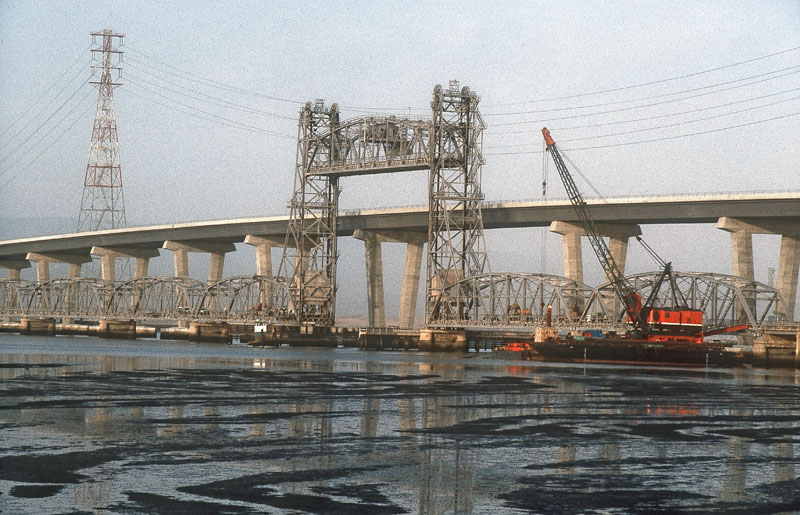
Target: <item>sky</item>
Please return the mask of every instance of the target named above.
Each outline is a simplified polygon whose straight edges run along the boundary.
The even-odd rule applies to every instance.
[[[540,129],[547,124],[556,141],[594,187],[607,197],[685,193],[800,190],[800,1],[580,2],[358,2],[0,1],[0,221],[3,235],[26,236],[24,219],[39,217],[77,222],[97,93],[89,83],[91,32],[109,28],[125,35],[121,77],[115,100],[128,226],[284,214],[293,186],[298,111],[307,100],[339,104],[343,119],[375,113],[429,118],[433,87],[455,79],[478,93],[486,126],[482,188],[487,200],[542,199],[543,155]],[[679,269],[730,273],[730,239],[712,226],[645,226],[644,237]],[[531,230],[489,232],[486,236],[492,270],[561,273],[560,237]],[[426,174],[413,172],[390,176],[343,179],[340,209],[426,204]],[[352,311],[359,312],[364,283],[362,242],[342,242],[340,289],[353,298]],[[769,268],[777,266],[778,237],[755,237],[756,277],[766,282]],[[632,247],[628,265],[632,274],[655,268],[643,250]],[[566,196],[553,167],[549,165],[547,199]],[[584,245],[587,283],[598,283],[603,275]],[[383,258],[389,267],[402,264],[402,247],[388,245]],[[226,275],[252,265],[245,248],[244,255],[227,261]],[[387,279],[387,311],[399,286]],[[595,196],[588,183],[578,183],[587,197]],[[201,258],[192,273],[204,276]]]

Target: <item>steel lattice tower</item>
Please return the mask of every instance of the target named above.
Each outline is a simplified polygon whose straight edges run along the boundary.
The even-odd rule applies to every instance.
[[[479,97],[467,87],[460,89],[457,81],[451,81],[445,92],[439,84],[434,89],[432,105],[432,126],[430,134],[429,216],[427,270],[426,325],[430,327],[466,319],[471,309],[477,309],[478,295],[469,286],[449,288],[445,286],[484,273],[489,268],[483,232],[481,201],[482,133],[485,126],[478,109]]]
[[[112,81],[112,71],[122,69],[113,63],[119,61],[123,52],[114,46],[114,42],[121,43],[124,35],[114,33],[109,29],[91,34],[92,38],[102,37],[102,42],[99,47],[90,50],[95,58],[100,53],[100,65],[92,65],[92,70],[100,70],[100,79],[89,83],[96,86],[99,92],[85,176],[77,232],[119,228],[126,226],[122,175],[119,156],[119,146],[113,96],[114,88],[123,84]]]
[[[298,325],[333,326],[335,321],[335,305],[337,249],[336,245],[337,213],[339,190],[337,177],[319,173],[333,163],[339,150],[336,128],[339,124],[339,113],[337,103],[326,108],[320,99],[313,106],[309,101],[300,113],[299,123],[294,195],[290,204],[290,219],[282,258],[277,276],[289,278],[288,319]]]

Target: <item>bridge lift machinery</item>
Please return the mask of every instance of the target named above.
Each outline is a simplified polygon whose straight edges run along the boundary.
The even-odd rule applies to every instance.
[[[657,255],[654,250],[641,239],[637,237],[644,247],[658,262],[662,270],[653,285],[646,301],[642,304],[642,298],[620,271],[607,244],[601,235],[594,220],[591,216],[584,200],[564,162],[560,152],[548,129],[543,127],[542,131],[547,149],[554,162],[564,187],[597,257],[616,295],[622,303],[628,321],[632,326],[628,333],[630,337],[650,341],[667,341],[697,343],[703,343],[703,311],[689,308],[674,279],[671,263],[666,262]],[[666,279],[671,282],[672,307],[654,307],[660,288]]]

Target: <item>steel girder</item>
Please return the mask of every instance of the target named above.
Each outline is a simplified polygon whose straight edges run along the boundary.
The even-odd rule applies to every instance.
[[[482,274],[489,269],[480,206],[483,196],[481,192],[482,134],[485,126],[478,110],[479,97],[466,87],[459,89],[458,82],[452,80],[446,92],[439,84],[434,89],[432,107],[432,125],[430,135],[429,224],[426,287],[426,326],[436,326],[446,323],[450,315],[446,312],[453,307],[457,311],[469,312],[479,300],[472,297],[474,290],[468,288],[460,293],[448,286],[455,283],[467,286],[463,280]]]
[[[262,276],[239,276],[229,278],[208,286],[201,304],[200,312],[204,317],[216,319],[226,319],[271,321],[285,320],[295,314],[284,312],[279,306],[286,306],[288,302],[289,290],[285,279]]]
[[[314,161],[308,169],[308,174],[341,176],[385,173],[429,169],[429,154],[430,122],[425,120],[410,120],[393,116],[385,117],[370,116],[351,119],[318,135],[319,141],[337,141],[337,150],[327,162]]]
[[[743,324],[749,324],[756,332],[764,324],[781,319],[780,313],[786,313],[785,303],[779,291],[765,284],[726,274],[694,272],[674,272],[676,283],[690,307],[704,311],[704,329],[708,331],[718,328]],[[584,318],[600,313],[609,320],[622,324],[624,314],[611,312],[610,307],[614,304],[615,296],[609,283],[596,287],[588,300],[584,312]],[[648,272],[627,277],[638,293],[644,298],[648,297],[660,272]],[[670,283],[664,282],[655,301],[655,306],[671,306],[672,292]]]
[[[438,325],[448,327],[511,327],[544,325],[548,305],[552,307],[552,324],[558,327],[570,327],[579,324],[581,314],[570,309],[576,298],[588,298],[593,291],[591,287],[568,278],[545,274],[517,273],[486,273],[461,280],[446,287],[445,296],[450,302],[442,304]],[[458,308],[468,305],[469,309]]]
[[[37,283],[24,281],[6,282],[7,295],[3,297],[10,300],[15,304],[11,306],[4,306],[4,311],[9,315],[32,316],[56,316],[73,318],[105,312],[108,300],[112,297],[113,286],[96,279],[80,278],[63,278]]]
[[[277,320],[287,315],[270,307],[284,304],[289,291],[284,281],[258,276],[238,276],[209,285],[195,279],[167,277],[146,277],[119,283],[112,283],[82,278],[57,279],[41,283],[25,281],[0,280],[0,314],[7,316],[38,316],[74,318],[193,319],[246,320]],[[274,301],[270,304],[264,303],[265,295],[269,295]]]
[[[120,283],[115,287],[113,300],[114,310],[106,313],[107,316],[112,316],[142,319],[150,319],[169,318],[180,319],[195,318],[201,308],[207,285],[195,279],[178,277],[146,277]]]

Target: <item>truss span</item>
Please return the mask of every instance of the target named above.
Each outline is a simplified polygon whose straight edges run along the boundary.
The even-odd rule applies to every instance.
[[[730,275],[698,272],[674,272],[677,285],[691,309],[701,309],[704,313],[704,329],[708,331],[719,328],[747,324],[757,331],[763,326],[770,323],[779,322],[785,317],[781,314],[787,312],[784,301],[778,290],[765,284]],[[584,320],[603,319],[620,324],[623,316],[621,310],[614,307],[618,306],[611,284],[605,284],[596,288],[588,300],[583,316]],[[648,272],[626,277],[643,298],[647,299],[660,272]],[[655,306],[672,306],[672,286],[665,281],[655,300]]]
[[[109,314],[113,313],[117,317],[122,317],[138,319],[176,319],[195,318],[200,309],[207,287],[205,283],[194,279],[169,277],[145,277],[121,283],[114,288],[113,309]]]
[[[284,279],[261,276],[239,276],[229,278],[211,285],[207,289],[198,314],[205,318],[222,319],[273,321],[293,320],[295,314],[280,306],[290,306],[288,286]]]
[[[444,306],[437,325],[456,327],[520,327],[544,325],[548,305],[552,307],[552,322],[554,326],[563,327],[574,326],[580,322],[581,313],[574,310],[576,299],[587,299],[594,289],[586,285],[564,277],[545,274],[513,273],[485,273],[461,280],[444,287],[446,298],[450,299]]]
[[[425,170],[429,168],[429,152],[430,122],[426,120],[412,120],[394,116],[382,117],[370,116],[350,119],[320,134],[313,144],[326,154],[330,151],[331,160],[319,166],[312,166],[307,173],[315,175],[344,176],[399,172],[417,170]]]
[[[108,300],[113,287],[95,279],[79,278],[60,278],[39,283],[24,281],[3,281],[0,285],[0,300],[4,301],[3,312],[8,315],[31,316],[52,316],[56,313],[61,317],[81,317],[106,310]]]
[[[0,314],[7,316],[28,316],[70,318],[126,318],[142,320],[149,319],[252,320],[282,321],[293,314],[273,307],[287,305],[288,289],[284,281],[263,276],[237,276],[210,285],[190,278],[159,277],[147,277],[114,284],[83,278],[63,278],[40,283],[25,281],[0,280]]]

